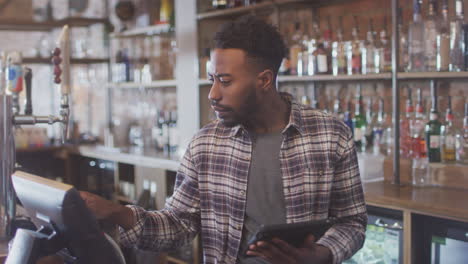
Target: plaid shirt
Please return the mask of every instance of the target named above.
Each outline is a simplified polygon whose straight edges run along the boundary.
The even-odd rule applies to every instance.
[[[167,251],[178,247],[189,242],[201,231],[204,263],[236,263],[242,232],[246,202],[247,181],[252,152],[252,142],[247,131],[240,125],[230,128],[225,126],[217,120],[200,130],[190,143],[178,171],[174,193],[163,210],[149,212],[135,206],[131,207],[136,218],[136,225],[128,231],[121,230],[121,243],[125,246],[136,246],[142,249],[158,251]],[[284,138],[282,143],[279,160],[283,178],[283,190],[285,199],[287,224],[336,217],[338,221],[317,243],[329,248],[333,256],[333,263],[340,263],[354,254],[363,244],[367,219],[366,209],[352,133],[344,123],[325,113],[291,102],[291,110],[289,122],[283,131]]]

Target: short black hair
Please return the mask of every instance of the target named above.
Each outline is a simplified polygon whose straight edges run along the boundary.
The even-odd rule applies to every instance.
[[[214,36],[214,47],[221,49],[230,49],[228,48],[240,49],[246,52],[248,58],[252,59],[265,69],[271,69],[274,73],[276,78],[282,61],[286,54],[286,48],[282,37],[277,28],[256,17],[251,15],[247,15],[233,21],[228,22],[222,25],[220,29]]]

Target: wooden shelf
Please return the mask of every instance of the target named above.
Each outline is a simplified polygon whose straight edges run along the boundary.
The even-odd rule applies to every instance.
[[[142,88],[174,88],[178,85],[176,80],[162,80],[160,81],[156,81],[149,83],[132,82],[112,83],[108,83],[107,86],[111,88],[123,88],[127,89]]]
[[[279,82],[297,82],[320,81],[356,81],[379,80],[391,80],[391,73],[382,73],[380,74],[370,74],[348,75],[325,75],[303,76],[279,76],[278,79]]]
[[[263,2],[261,3],[242,7],[232,8],[220,10],[210,11],[198,14],[197,17],[198,20],[213,18],[228,16],[231,16],[245,14],[257,10],[271,7],[275,6],[273,2]],[[294,2],[299,2],[297,1],[291,1]]]
[[[347,75],[325,75],[303,76],[279,76],[277,81],[281,83],[296,82],[328,81],[391,81],[392,77],[391,73],[382,73],[378,74],[369,74]],[[428,72],[414,73],[402,72],[398,74],[398,80],[419,80],[442,79],[468,79],[468,72]],[[200,79],[198,83],[200,86],[207,85],[211,85],[210,81],[206,79]]]
[[[428,79],[468,79],[468,72],[462,71],[464,72],[406,72],[398,73],[398,79],[401,80],[416,80],[421,79],[419,80]]]
[[[109,59],[103,58],[71,58],[70,61],[71,64],[92,64],[109,63]],[[51,58],[23,58],[23,63],[28,64],[48,64],[52,65]]]
[[[101,159],[140,166],[151,168],[166,169],[166,170],[177,171],[179,167],[179,157],[169,157],[163,153],[145,149],[143,150],[135,148],[110,148],[102,146],[80,146],[75,149],[75,153],[87,157]]]
[[[118,33],[114,33],[110,35],[111,37],[116,38],[129,38],[139,36],[161,35],[165,35],[169,34],[173,32],[171,26],[168,24],[161,24],[159,25],[158,25],[143,27],[133,29]]]
[[[329,0],[325,1],[315,0],[264,0],[263,2],[253,5],[234,8],[229,8],[220,10],[216,10],[199,13],[197,16],[197,20],[202,20],[206,19],[215,18],[229,17],[241,15],[251,13],[260,10],[270,9],[282,6],[296,4],[305,4],[316,7],[335,4],[339,2],[344,2],[347,0]]]
[[[38,22],[26,20],[14,19],[0,19],[0,30],[23,31],[50,31],[55,28],[63,26],[67,24],[71,27],[84,27],[89,25],[102,23],[105,24],[110,25],[109,19],[89,18],[67,18],[62,20],[42,22]]]

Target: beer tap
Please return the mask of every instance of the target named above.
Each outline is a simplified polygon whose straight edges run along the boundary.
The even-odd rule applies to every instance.
[[[57,46],[52,53],[52,62],[54,65],[54,82],[60,86],[61,93],[60,108],[60,116],[36,116],[32,114],[31,97],[31,82],[32,74],[30,69],[26,68],[24,77],[26,85],[26,100],[25,115],[15,115],[13,118],[14,125],[31,125],[43,123],[52,124],[57,123],[61,123],[62,127],[62,142],[64,143],[66,138],[68,137],[69,117],[70,113],[69,106],[70,76],[70,71],[69,67],[70,63],[69,59],[70,55],[69,38],[69,29],[67,25],[65,25],[57,41]]]
[[[16,204],[15,195],[11,181],[11,176],[15,169],[16,155],[15,150],[14,127],[22,125],[33,125],[41,123],[53,124],[59,122],[62,126],[62,143],[68,138],[68,130],[70,110],[69,105],[70,77],[70,34],[68,25],[65,25],[57,41],[57,45],[52,54],[52,62],[54,65],[54,82],[59,85],[61,93],[60,108],[60,114],[57,116],[39,116],[33,115],[31,94],[32,84],[32,69],[20,67],[22,61],[20,52],[13,52],[6,56],[0,56],[0,90],[0,188],[0,239],[8,238],[12,235],[11,230],[16,213]],[[23,81],[26,88],[26,98],[24,114],[20,115],[19,95],[23,88]]]

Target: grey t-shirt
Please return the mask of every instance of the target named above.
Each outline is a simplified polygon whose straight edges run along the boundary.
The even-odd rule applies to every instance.
[[[252,136],[253,148],[248,180],[246,210],[243,230],[238,259],[238,263],[243,264],[269,263],[260,258],[243,258],[248,247],[247,242],[260,225],[279,224],[286,223],[286,214],[281,171],[279,158],[283,135],[280,133],[273,133],[269,134],[257,134]]]

